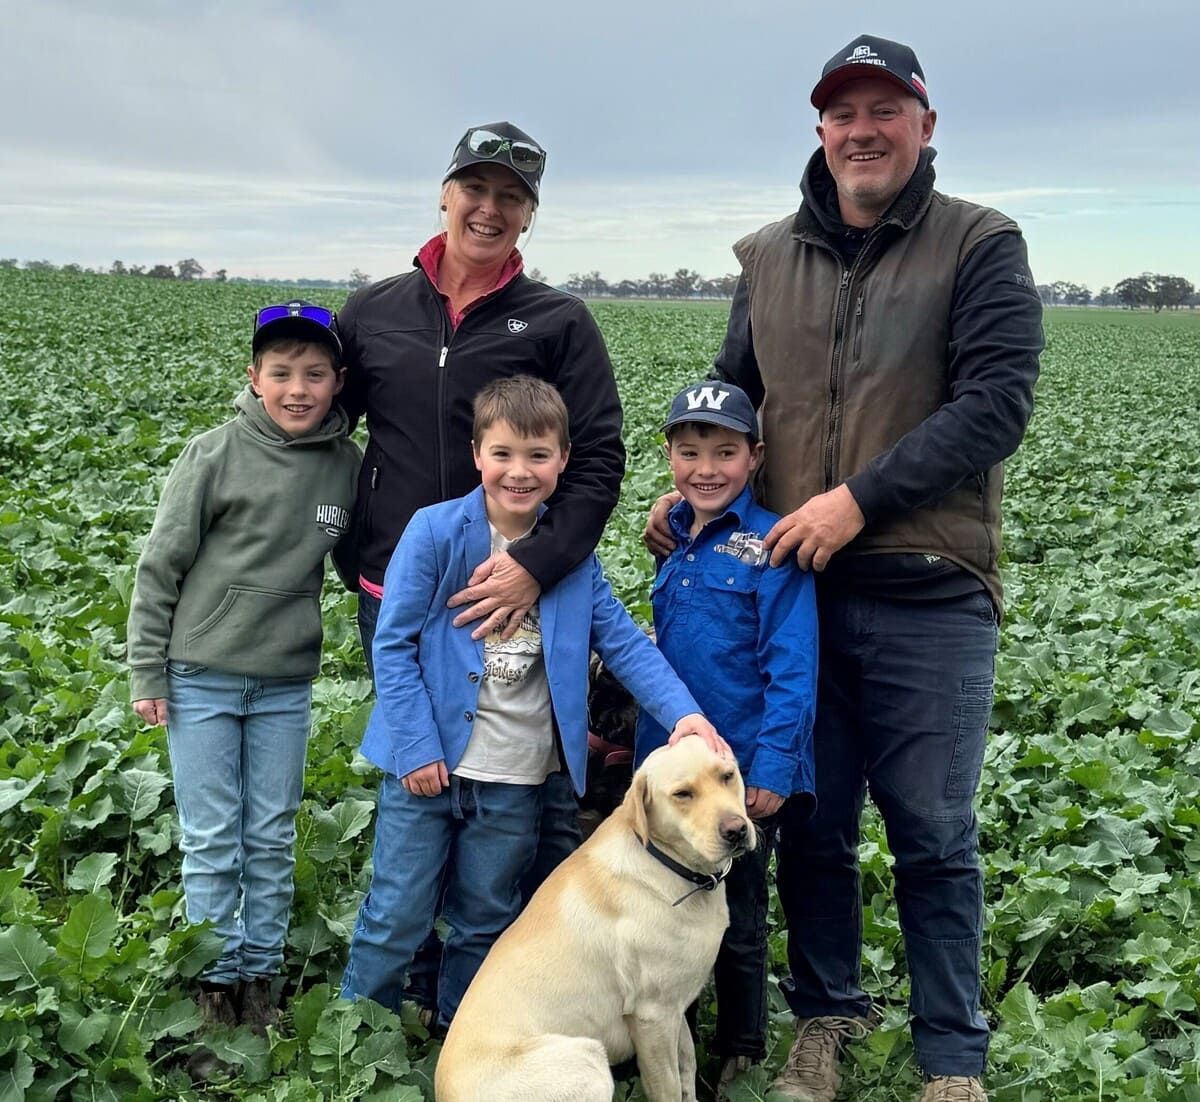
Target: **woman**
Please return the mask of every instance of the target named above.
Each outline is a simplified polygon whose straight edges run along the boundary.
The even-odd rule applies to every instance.
[[[526,277],[517,243],[533,222],[546,153],[536,141],[517,127],[502,122],[471,128],[458,143],[442,181],[441,204],[445,229],[420,248],[412,271],[383,280],[353,293],[336,319],[347,371],[341,402],[353,422],[365,413],[369,438],[359,484],[355,518],[360,540],[359,627],[369,666],[386,565],[404,527],[417,508],[468,493],[479,481],[471,450],[472,399],[481,387],[495,377],[532,373],[559,389],[570,415],[571,456],[557,490],[533,531],[510,550],[484,560],[452,603],[467,605],[455,623],[477,621],[475,639],[505,627],[510,635],[539,594],[592,552],[617,499],[624,468],[620,405],[605,343],[587,308],[577,299]],[[542,835],[525,897],[578,842],[575,800],[565,773],[557,773],[545,784]],[[411,997],[428,1006],[435,1003],[427,955],[414,965],[410,981]]]

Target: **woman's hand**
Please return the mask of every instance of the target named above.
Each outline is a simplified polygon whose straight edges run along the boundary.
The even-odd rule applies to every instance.
[[[719,756],[733,756],[730,746],[717,732],[711,723],[701,713],[694,713],[685,716],[678,721],[669,736],[667,745],[672,746],[685,737],[696,736],[702,738],[710,750]]]
[[[132,708],[148,726],[167,726],[167,708],[168,702],[166,698],[136,700],[132,702]]]
[[[492,555],[478,566],[471,575],[466,588],[453,595],[447,603],[448,607],[470,606],[454,618],[454,626],[460,627],[483,617],[483,623],[472,632],[472,638],[477,640],[502,629],[502,638],[509,639],[519,630],[522,619],[539,597],[541,590],[539,582],[505,551]]]
[[[673,551],[676,544],[667,519],[670,509],[682,499],[682,495],[676,490],[659,497],[652,506],[642,536],[644,544],[651,553],[657,557],[665,557]]]
[[[437,796],[448,783],[448,773],[444,760],[439,760],[411,772],[400,779],[403,786],[411,795],[426,797]]]

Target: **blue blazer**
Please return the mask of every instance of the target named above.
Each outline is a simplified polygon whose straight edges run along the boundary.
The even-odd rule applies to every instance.
[[[424,508],[413,515],[388,565],[373,650],[377,699],[361,747],[364,757],[398,778],[442,758],[452,773],[465,751],[472,731],[484,665],[484,641],[471,639],[472,624],[456,629],[447,600],[466,585],[470,573],[491,554],[491,538],[482,487],[467,496]],[[614,595],[594,553],[539,597],[544,659],[553,712],[574,789],[582,794],[586,781],[588,665],[592,649],[657,722],[669,731],[682,717],[701,710],[663,656]]]

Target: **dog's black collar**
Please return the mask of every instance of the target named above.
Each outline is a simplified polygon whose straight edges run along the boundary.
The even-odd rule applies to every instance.
[[[730,859],[722,870],[716,874],[698,872],[676,861],[662,851],[651,841],[646,842],[646,851],[670,870],[696,886],[673,903],[676,907],[699,891],[714,891],[717,887],[728,875],[734,862]]]

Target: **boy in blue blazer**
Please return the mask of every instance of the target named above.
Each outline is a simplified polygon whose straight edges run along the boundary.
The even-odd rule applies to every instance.
[[[540,813],[539,788],[549,775],[564,768],[581,794],[586,776],[588,660],[593,649],[674,740],[689,734],[701,735],[719,754],[729,751],[664,658],[614,596],[594,553],[543,594],[508,639],[498,632],[474,641],[469,626],[455,628],[447,600],[466,585],[473,566],[528,535],[569,459],[568,415],[561,398],[550,384],[527,375],[489,383],[475,399],[473,450],[483,485],[465,497],[422,508],[411,519],[388,566],[374,646],[377,700],[362,745],[362,754],[385,771],[378,797],[372,883],[360,909],[343,983],[344,997],[367,996],[395,1011],[414,952],[432,927],[438,909],[449,926],[439,983],[439,1019],[448,1024],[488,949],[519,912],[519,881],[534,859]]]

